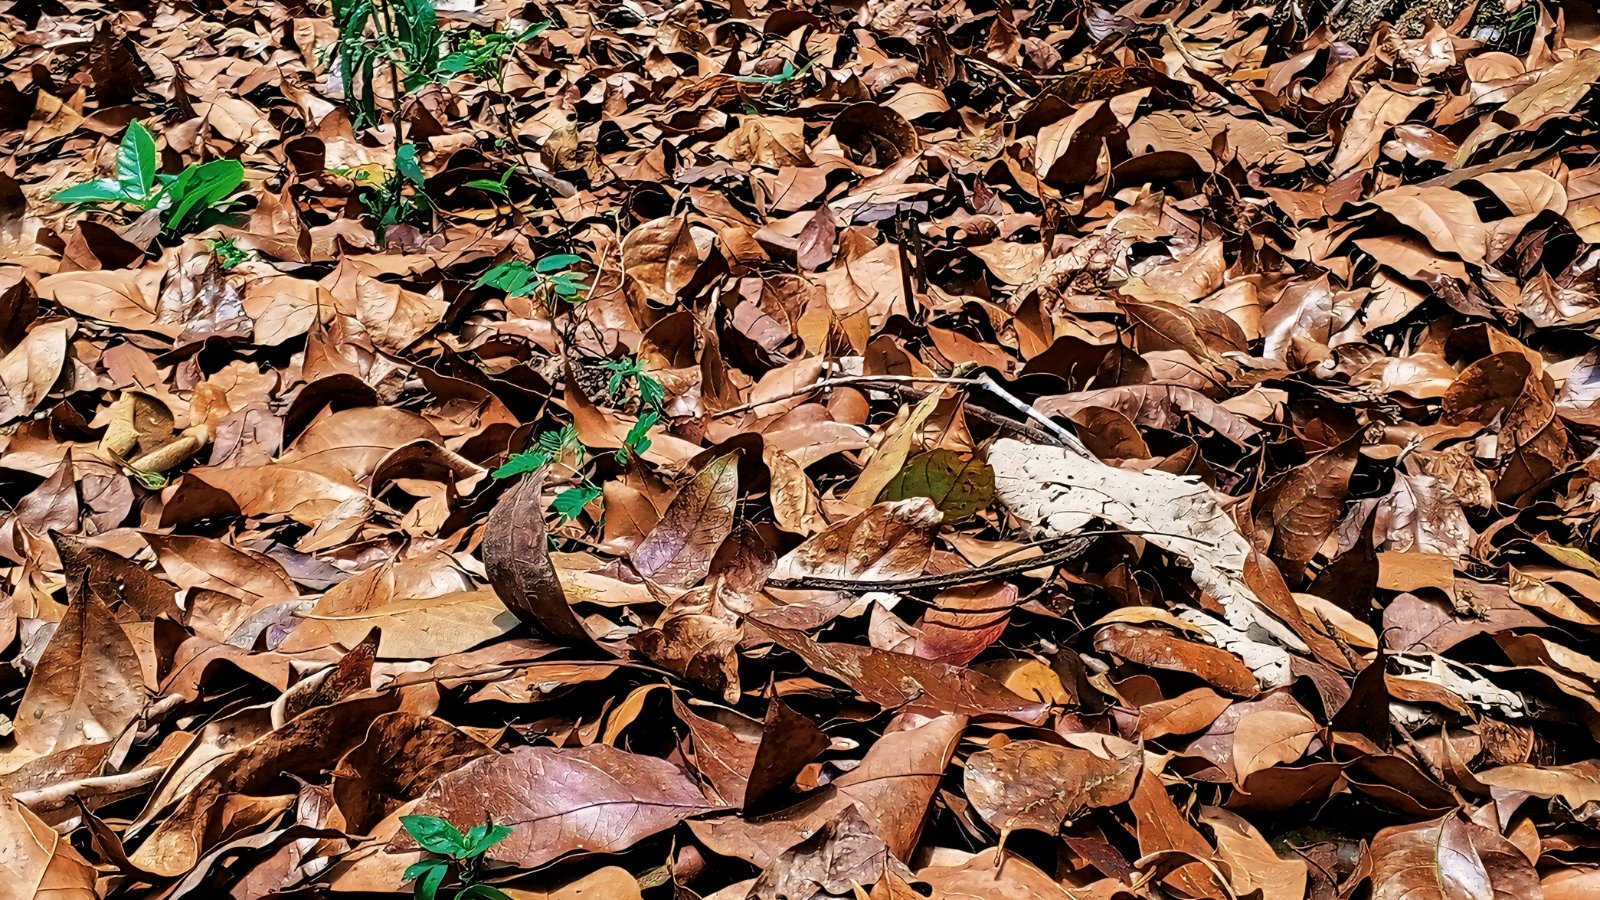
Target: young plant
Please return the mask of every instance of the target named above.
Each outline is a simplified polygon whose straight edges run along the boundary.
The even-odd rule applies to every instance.
[[[463,29],[452,32],[455,50],[439,60],[437,70],[442,75],[468,73],[485,80],[498,80],[503,72],[506,57],[520,44],[529,40],[551,27],[552,23],[547,21],[534,24],[518,33],[477,31],[473,29]]]
[[[252,253],[248,250],[238,247],[234,238],[218,238],[209,241],[209,245],[219,265],[225,270],[230,270],[242,264],[252,258]]]
[[[381,241],[388,228],[401,223],[417,221],[426,213],[430,205],[425,189],[424,174],[417,160],[417,147],[413,144],[407,143],[400,146],[395,157],[395,171],[390,173],[375,165],[331,170],[336,174],[349,176],[356,185],[361,199],[378,222],[377,233]]]
[[[652,445],[647,432],[660,422],[661,415],[656,410],[641,414],[624,439],[623,446],[615,450],[615,458],[620,463],[626,463],[629,458],[641,456]]]
[[[601,366],[609,372],[606,389],[611,398],[620,398],[626,391],[627,385],[632,384],[636,386],[641,405],[647,408],[659,408],[664,399],[664,391],[660,382],[647,374],[642,361],[636,357],[631,356],[620,359],[606,360]]]
[[[532,447],[512,455],[491,473],[492,478],[503,479],[536,471],[553,460],[565,462],[574,473],[579,473],[590,454],[589,449],[579,440],[575,425],[569,424],[558,430],[548,430],[540,434]],[[551,506],[565,522],[577,519],[588,504],[601,494],[601,489],[592,483],[587,476],[582,476],[579,484],[558,493]]]
[[[453,896],[455,900],[510,900],[509,895],[480,881],[481,875],[480,866],[483,855],[494,845],[510,834],[511,828],[486,822],[472,828],[464,834],[448,821],[432,816],[402,816],[401,823],[406,832],[426,850],[441,857],[422,860],[406,869],[403,876],[404,882],[414,882],[414,894],[417,900],[436,900],[445,881],[453,873],[459,884]]]
[[[480,190],[505,198],[509,198],[508,184],[511,177],[515,172],[515,166],[507,168],[499,179],[477,179],[465,182],[464,187]]]
[[[347,103],[358,126],[376,125],[379,120],[374,82],[380,62],[388,71],[395,103],[399,104],[402,85],[407,91],[432,81],[440,63],[439,46],[441,35],[435,9],[429,0],[332,0],[332,15],[338,34],[337,50]]]
[[[538,296],[545,299],[556,298],[569,302],[579,301],[586,287],[582,273],[570,271],[570,267],[582,261],[581,257],[571,254],[556,254],[543,257],[533,264],[518,260],[511,260],[497,264],[482,275],[475,283],[475,287],[489,286],[503,290],[510,297]]]
[[[130,204],[141,210],[160,209],[163,229],[167,234],[180,234],[208,226],[221,217],[229,200],[244,182],[244,168],[238,160],[221,159],[188,166],[176,176],[160,174],[156,171],[157,157],[154,139],[143,125],[135,120],[129,124],[119,145],[115,163],[115,178],[97,179],[58,191],[51,199],[79,205],[112,202]]]
[[[490,473],[493,478],[502,479],[534,472],[553,461],[561,462],[580,478],[577,485],[561,490],[552,501],[551,508],[564,521],[576,520],[588,505],[602,494],[602,490],[582,471],[593,452],[578,438],[575,426],[569,424],[558,430],[548,430],[540,434],[532,447],[511,455],[504,463]],[[641,415],[624,439],[623,446],[614,451],[614,458],[621,464],[645,452],[652,443],[646,433],[660,421],[659,412],[651,411]]]

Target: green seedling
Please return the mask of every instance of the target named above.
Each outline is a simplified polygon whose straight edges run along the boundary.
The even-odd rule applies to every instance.
[[[209,245],[220,266],[226,270],[230,270],[242,264],[252,258],[251,252],[237,246],[235,239],[231,238],[218,238],[209,241]]]
[[[58,191],[51,199],[71,204],[120,203],[132,205],[141,210],[160,210],[163,230],[169,234],[181,234],[213,224],[223,215],[230,199],[244,182],[244,168],[238,160],[222,159],[190,165],[174,176],[157,173],[157,153],[153,136],[136,120],[129,124],[119,145],[115,163],[115,177],[93,180]]]
[[[508,167],[499,179],[477,179],[463,183],[465,187],[480,190],[505,198],[509,198],[508,183],[515,171],[515,167]]]
[[[572,254],[557,254],[544,257],[532,264],[517,259],[500,263],[490,269],[475,282],[474,287],[492,287],[505,291],[510,298],[537,295],[544,297],[555,297],[568,302],[576,302],[581,299],[586,286],[582,273],[568,271],[572,265],[582,262],[582,258]]]
[[[379,121],[374,86],[380,61],[389,71],[398,102],[399,89],[413,90],[434,80],[439,67],[441,34],[435,9],[430,0],[394,0],[388,3],[369,0],[332,0],[333,21],[338,33],[337,50],[347,103],[359,126],[372,125]]]
[[[401,823],[406,832],[424,848],[438,857],[422,860],[406,869],[403,875],[404,882],[414,882],[414,894],[417,900],[436,900],[444,883],[452,874],[459,883],[453,896],[454,900],[511,900],[508,894],[480,881],[482,856],[494,845],[510,834],[511,828],[487,822],[472,828],[464,834],[452,824],[436,816],[401,816]]]
[[[479,31],[474,29],[462,29],[452,33],[455,50],[439,60],[436,71],[442,76],[465,73],[484,79],[498,79],[503,71],[505,59],[518,45],[535,37],[551,27],[553,23],[545,20],[517,33]]]
[[[625,464],[630,458],[642,455],[652,445],[647,432],[661,420],[660,412],[650,411],[641,415],[624,438],[623,446],[614,451],[617,462]]]
[[[648,408],[659,408],[664,399],[664,391],[660,382],[645,373],[643,362],[636,357],[629,356],[621,359],[607,360],[601,366],[610,373],[607,382],[607,392],[613,399],[622,396],[630,383],[636,385],[641,405]]]
[[[572,457],[575,465],[581,465],[588,454],[588,448],[579,440],[575,425],[569,424],[558,430],[548,430],[539,435],[534,446],[511,456],[490,474],[494,479],[501,479],[536,471],[552,460]]]
[[[492,478],[503,479],[536,471],[552,461],[570,461],[569,465],[576,471],[590,455],[590,450],[579,440],[575,425],[569,424],[558,430],[547,430],[539,435],[534,446],[512,455],[491,473]],[[564,521],[576,521],[587,505],[601,495],[602,490],[585,476],[578,485],[561,491],[552,501],[551,508]]]
[[[417,160],[417,149],[414,144],[406,143],[400,146],[395,155],[394,170],[397,177],[391,176],[375,165],[329,169],[335,174],[350,177],[355,184],[360,198],[378,222],[377,233],[381,239],[388,228],[401,223],[418,221],[431,207],[425,189],[424,174]]]
[[[564,521],[572,521],[581,516],[585,507],[602,494],[602,489],[585,478],[579,485],[562,491],[551,501],[551,508]]]

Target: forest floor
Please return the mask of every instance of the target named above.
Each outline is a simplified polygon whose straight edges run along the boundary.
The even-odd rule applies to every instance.
[[[1528,0],[1341,38],[1315,0],[908,2],[333,0],[333,6],[239,0],[0,0],[0,827],[0,899],[415,896],[451,900],[1195,898],[1465,900],[1600,898],[1600,343],[1600,30],[1585,0]]]

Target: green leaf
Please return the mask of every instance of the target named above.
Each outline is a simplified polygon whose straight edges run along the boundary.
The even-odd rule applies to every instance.
[[[455,900],[513,900],[509,895],[495,887],[484,884],[474,884],[460,890],[455,896]]]
[[[552,27],[555,24],[549,20],[533,24],[516,36],[516,40],[519,42],[527,41],[537,36]]]
[[[120,143],[115,164],[116,177],[125,194],[142,199],[147,198],[154,184],[157,165],[157,152],[154,140],[149,131],[137,120],[132,120],[129,124]]]
[[[466,855],[469,859],[481,856],[491,847],[509,835],[512,831],[508,826],[485,823],[474,827],[465,835],[468,848]]]
[[[475,287],[489,286],[503,290],[510,296],[525,296],[531,293],[536,277],[532,267],[528,263],[518,260],[510,260],[496,265],[488,270],[474,283]]]
[[[587,453],[587,449],[578,437],[575,425],[570,423],[558,430],[548,430],[539,435],[537,442],[540,448],[551,458],[559,458],[570,454],[576,457],[579,464]]]
[[[649,376],[641,373],[637,377],[637,383],[640,401],[645,407],[659,407],[664,399],[664,390],[660,382]]]
[[[443,860],[435,859],[414,865],[407,870],[408,875],[414,870],[426,863],[435,864],[420,872],[414,887],[414,895],[417,900],[436,900],[438,891],[449,871],[449,864]]]
[[[585,507],[602,494],[602,488],[588,483],[562,491],[552,500],[550,508],[566,521],[572,521],[581,516]]]
[[[500,466],[491,472],[491,477],[497,480],[536,471],[546,464],[551,455],[542,450],[526,450],[511,456]]]
[[[185,168],[162,192],[162,197],[168,204],[164,218],[164,227],[169,231],[180,232],[199,222],[202,214],[216,207],[238,189],[244,178],[244,167],[238,160],[220,159]]]
[[[583,261],[583,257],[572,254],[556,254],[543,257],[535,264],[535,271],[541,274],[551,274],[570,267]]]
[[[236,241],[231,238],[219,238],[208,241],[211,249],[221,267],[226,270],[230,270],[247,261],[251,258],[251,252],[237,246]]]
[[[503,197],[509,196],[508,190],[504,184],[499,181],[487,179],[476,179],[464,183],[464,187],[482,190]]]
[[[987,462],[970,454],[940,449],[921,454],[911,459],[888,483],[878,497],[880,501],[925,497],[930,498],[943,513],[946,524],[963,521],[991,504],[995,494],[994,472]]]
[[[465,837],[457,828],[445,820],[431,816],[413,815],[401,817],[401,824],[405,831],[424,848],[432,852],[453,857],[463,856],[467,848]]]
[[[51,195],[51,199],[58,202],[78,204],[121,201],[131,202],[135,199],[127,195],[118,181],[114,179],[97,179],[60,190]]]
[[[441,58],[438,64],[437,70],[444,73],[457,74],[472,70],[475,57],[464,51],[455,51]]]
[[[402,883],[411,882],[431,869],[439,868],[448,869],[449,861],[435,857],[421,860],[407,867],[402,876]]]
[[[429,0],[397,0],[391,6],[397,41],[403,54],[406,72],[405,87],[415,88],[432,80],[439,64],[439,47],[441,36],[435,9]]]
[[[419,188],[424,187],[424,175],[417,160],[417,146],[412,143],[405,143],[400,146],[396,153],[395,160],[397,171],[408,181]]]
[[[641,415],[624,438],[624,446],[616,450],[615,457],[619,463],[626,463],[630,456],[639,456],[651,447],[651,442],[647,435],[648,430],[660,421],[660,412],[651,411]]]

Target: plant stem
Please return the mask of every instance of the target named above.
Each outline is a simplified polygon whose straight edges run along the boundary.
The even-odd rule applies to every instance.
[[[374,2],[374,8],[387,45],[384,56],[390,79],[392,95],[391,120],[395,134],[394,138],[396,153],[402,144],[402,129],[403,121],[401,113],[403,98],[400,85],[399,68],[394,56],[395,48],[399,46],[398,34],[393,24],[392,13],[387,2]]]

